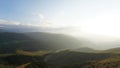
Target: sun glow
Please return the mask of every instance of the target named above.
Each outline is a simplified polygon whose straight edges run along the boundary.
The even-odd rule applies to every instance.
[[[53,25],[55,29],[55,27],[60,28],[64,30],[60,30],[64,33],[66,33],[79,36],[81,33],[86,34],[84,33],[88,34],[99,35],[104,36],[119,37],[120,37],[120,30],[119,32],[120,26],[120,19],[119,21],[120,15],[113,13],[106,13],[108,12],[99,14],[92,18],[85,19],[83,20],[79,19],[79,17],[75,17],[71,19],[72,18],[67,18],[63,17],[66,15],[62,15],[62,17],[60,16],[59,18],[59,15],[57,19],[57,16],[55,20],[55,17],[53,21],[52,19],[50,22],[50,20],[43,24],[41,25],[46,26],[49,28],[49,27],[53,27]]]
[[[90,20],[86,22],[83,23],[83,30],[82,31],[87,33],[99,35],[105,35],[109,36],[120,37],[120,30],[119,32],[120,26],[120,19],[119,21],[120,15],[110,14],[104,14],[106,15],[95,16],[97,17],[93,20]]]

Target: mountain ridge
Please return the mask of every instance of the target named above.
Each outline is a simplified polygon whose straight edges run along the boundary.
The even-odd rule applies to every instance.
[[[81,41],[73,37],[60,34],[48,33],[39,32],[33,33],[34,32],[30,33],[21,33],[5,32],[0,32],[0,49],[1,49],[0,51],[3,52],[8,52],[14,50],[14,51],[18,49],[21,50],[29,50],[27,51],[32,50],[30,51],[34,50],[32,51],[37,50],[53,50],[60,49],[69,48],[80,47],[82,46],[82,42],[79,42]]]

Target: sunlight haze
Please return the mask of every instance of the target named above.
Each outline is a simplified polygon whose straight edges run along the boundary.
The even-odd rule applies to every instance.
[[[0,28],[6,28],[13,29],[17,28],[18,29],[22,27],[27,28],[31,27],[32,28],[38,28],[36,29],[42,32],[46,32],[61,33],[71,35],[79,38],[80,37],[84,37],[96,43],[97,42],[102,42],[111,41],[112,39],[116,40],[116,39],[120,38],[120,30],[119,32],[120,26],[120,1],[118,0],[29,0],[1,0],[0,3]],[[106,40],[101,40],[101,38],[104,39]]]

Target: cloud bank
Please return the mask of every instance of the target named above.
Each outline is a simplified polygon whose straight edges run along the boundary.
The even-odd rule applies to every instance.
[[[0,19],[0,29],[2,29],[6,31],[15,32],[47,32],[60,33],[66,33],[72,31],[70,30],[74,28],[71,26],[59,26],[55,24],[48,21],[44,21],[44,24],[43,21],[41,21],[42,23],[39,24],[39,23],[34,24],[36,23],[27,23],[12,21]],[[43,20],[43,16],[41,15],[40,16]]]

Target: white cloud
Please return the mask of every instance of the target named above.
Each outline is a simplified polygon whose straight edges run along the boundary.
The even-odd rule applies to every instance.
[[[44,16],[42,14],[38,14],[38,15],[40,19],[44,19]]]
[[[38,19],[41,24],[44,20],[45,18],[45,16],[43,14],[39,13],[38,15]]]
[[[11,21],[0,19],[0,27],[5,29],[14,30],[12,29],[16,30],[20,30],[23,31],[27,30],[31,31],[37,31],[48,32],[61,33],[66,33],[68,30],[69,32],[71,27],[69,26],[61,26],[50,21],[44,20],[44,22],[40,24],[38,23],[25,23],[21,22]],[[32,30],[30,30],[30,29],[31,29]]]
[[[0,19],[0,25],[20,25],[22,23],[19,22],[11,21]]]

